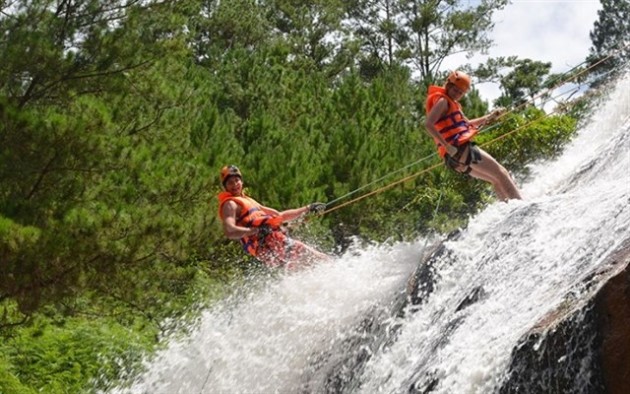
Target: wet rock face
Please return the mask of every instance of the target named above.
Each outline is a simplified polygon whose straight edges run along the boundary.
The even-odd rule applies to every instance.
[[[562,306],[545,317],[523,338],[514,350],[506,380],[497,392],[504,394],[527,393],[544,393],[591,394],[600,393],[625,394],[630,392],[630,240],[627,240],[598,271],[584,279],[588,292],[577,299],[568,299]]]
[[[584,277],[582,283],[583,292],[571,292],[561,306],[536,323],[529,333],[523,337],[513,349],[511,363],[505,374],[505,379],[494,392],[505,394],[630,394],[630,238],[610,258]],[[389,323],[390,317],[416,313],[433,293],[442,266],[456,263],[443,243],[438,243],[429,248],[427,255],[409,279],[406,291],[396,296],[389,305],[376,309],[357,325],[356,329],[330,346],[330,351],[314,355],[301,392],[350,393],[359,391],[361,374],[366,364],[373,354],[389,346],[396,341],[400,327]],[[441,378],[430,372],[417,372],[400,385],[410,394],[432,394],[438,388]],[[447,324],[441,338],[433,343],[423,345],[435,348],[427,354],[433,354],[450,339],[450,335],[458,326],[462,317],[458,316]],[[458,303],[457,312],[486,297],[484,287],[476,287]]]
[[[527,337],[523,338],[512,354],[512,363],[509,369],[509,379],[501,387],[498,393],[505,394],[530,393],[603,393],[604,389],[595,349],[599,340],[591,309],[584,314],[576,315],[567,320],[555,322],[553,327],[546,327],[544,332],[531,332]]]
[[[427,259],[421,260],[416,270],[408,280],[407,287],[408,300],[411,305],[420,305],[434,292],[435,284],[439,280],[437,272],[440,270],[435,265],[443,266],[457,263],[453,259],[449,251],[443,241],[431,247]],[[446,241],[458,240],[461,235],[461,230],[456,230],[449,234]]]
[[[601,355],[601,364],[604,385],[607,393],[617,394],[628,393],[630,389],[630,265],[628,261],[630,257],[630,249],[626,255],[626,267],[620,274],[610,279],[596,298],[596,306],[598,313],[598,325],[602,334]]]

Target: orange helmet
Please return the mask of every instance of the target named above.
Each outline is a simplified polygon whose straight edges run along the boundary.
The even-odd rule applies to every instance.
[[[229,166],[224,166],[221,170],[220,174],[220,178],[221,182],[224,187],[227,180],[232,176],[237,176],[242,179],[242,175],[239,169],[239,168],[234,165],[227,165]]]
[[[471,85],[471,79],[469,75],[460,71],[454,71],[450,73],[446,81],[455,85],[464,92],[468,91]]]

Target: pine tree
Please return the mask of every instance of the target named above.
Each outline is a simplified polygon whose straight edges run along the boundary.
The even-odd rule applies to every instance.
[[[544,88],[544,78],[548,75],[552,65],[550,62],[546,62],[534,61],[530,59],[523,59],[514,61],[514,69],[505,76],[501,78],[501,83],[502,95],[494,102],[499,106],[509,107],[512,106],[518,106],[530,99],[533,99],[538,92]]]
[[[600,74],[615,69],[627,63],[630,59],[630,3],[626,1],[608,0],[600,0],[602,5],[602,9],[598,11],[598,20],[594,23],[594,27],[590,34],[590,37],[593,45],[590,50],[589,63],[594,64],[609,56],[611,57],[598,66],[594,73]]]
[[[49,1],[32,1],[12,9],[12,15],[0,19],[6,38],[0,41],[0,48],[6,55],[0,77],[4,84],[0,86],[0,176],[3,186],[0,197],[0,300],[16,300],[22,312],[31,313],[44,304],[91,293],[140,305],[138,298],[159,297],[168,281],[153,280],[148,276],[155,271],[172,278],[187,274],[178,267],[199,246],[197,233],[209,208],[200,202],[208,199],[202,158],[191,143],[192,122],[200,109],[189,102],[190,88],[181,81],[186,80],[188,52],[182,27],[187,18],[181,11],[185,3],[128,5],[124,2],[61,2],[54,6]]]
[[[488,49],[491,43],[488,34],[493,27],[492,16],[494,12],[501,9],[507,4],[507,0],[487,0],[474,3],[456,0],[441,1],[429,0],[385,0],[365,1],[357,0],[355,9],[351,15],[354,21],[356,35],[363,39],[364,63],[373,68],[384,65],[403,64],[419,75],[421,79],[433,81],[437,78],[440,67],[445,58],[456,53],[474,53]]]

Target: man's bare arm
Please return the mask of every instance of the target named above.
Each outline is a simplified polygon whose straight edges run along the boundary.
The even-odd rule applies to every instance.
[[[248,236],[254,235],[258,233],[258,229],[239,226],[236,223],[236,221],[238,206],[235,202],[231,201],[227,201],[222,207],[223,223],[223,227],[224,233],[227,238],[237,240],[243,237]]]

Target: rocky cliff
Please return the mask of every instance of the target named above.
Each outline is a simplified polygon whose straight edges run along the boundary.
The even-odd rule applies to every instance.
[[[584,277],[582,282],[577,285],[575,294],[567,294],[564,303],[541,319],[519,343],[513,351],[511,364],[507,372],[508,377],[499,390],[500,394],[525,393],[596,393],[627,394],[630,390],[630,238],[605,261],[599,265],[597,270]]]

